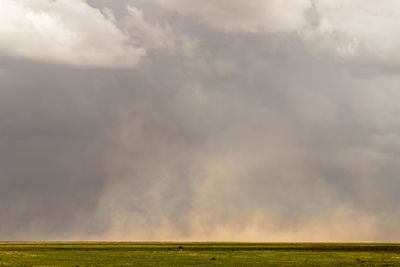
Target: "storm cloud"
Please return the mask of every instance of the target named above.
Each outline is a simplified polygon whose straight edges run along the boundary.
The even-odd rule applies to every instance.
[[[0,14],[0,240],[152,240],[281,241],[399,241],[400,138],[398,77],[399,61],[396,54],[400,24],[396,11],[397,1],[355,1],[306,0],[236,1],[124,0],[24,1],[4,0]]]

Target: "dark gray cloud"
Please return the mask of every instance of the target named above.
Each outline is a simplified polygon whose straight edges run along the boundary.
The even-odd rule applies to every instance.
[[[97,208],[96,198],[101,191],[105,181],[103,155],[105,151],[104,136],[105,125],[110,125],[109,120],[102,114],[101,103],[96,103],[97,91],[90,79],[88,73],[59,67],[27,62],[13,62],[2,77],[1,100],[0,138],[1,150],[0,156],[1,168],[1,203],[2,215],[1,234],[5,239],[12,238],[22,239],[34,237],[39,239],[43,231],[51,235],[58,236],[60,227],[65,227],[66,233],[61,233],[62,238],[69,234],[69,226],[84,224],[76,215],[85,213]],[[85,227],[89,231],[93,228]]]
[[[57,65],[9,56],[0,59],[0,235],[2,240],[45,239],[167,240],[338,241],[363,240],[398,241],[400,237],[396,224],[400,215],[398,204],[400,140],[399,136],[397,76],[385,74],[379,66],[365,71],[362,59],[339,60],[328,53],[315,50],[315,46],[295,32],[222,31],[212,23],[208,24],[184,12],[174,12],[155,3],[139,1],[87,1],[94,8],[114,10],[116,25],[143,43],[146,53],[135,68],[94,68],[61,63]],[[128,4],[135,7],[144,15],[129,19],[130,13],[124,7]],[[144,34],[143,29],[150,29],[151,34]],[[237,25],[230,20],[229,29]]]

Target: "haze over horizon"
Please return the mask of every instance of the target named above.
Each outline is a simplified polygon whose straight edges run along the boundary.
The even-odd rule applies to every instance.
[[[400,242],[400,53],[400,2],[394,0],[98,0],[0,0],[0,241],[24,240],[217,241],[363,241]]]

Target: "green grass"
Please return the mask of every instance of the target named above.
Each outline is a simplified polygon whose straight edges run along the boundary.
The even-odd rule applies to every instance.
[[[0,243],[0,266],[211,266],[215,265],[224,266],[267,266],[346,266],[350,265],[373,266],[400,266],[400,244],[368,243],[241,243],[112,243],[31,243],[27,242],[11,243]],[[177,248],[183,246],[183,251]]]

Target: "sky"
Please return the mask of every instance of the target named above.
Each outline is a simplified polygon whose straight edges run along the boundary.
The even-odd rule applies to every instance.
[[[0,0],[0,240],[215,241],[371,241],[400,242],[400,101],[400,2],[394,0],[30,0]]]

